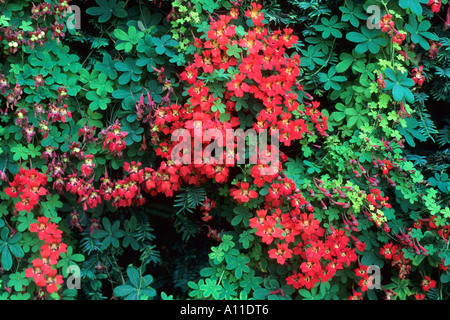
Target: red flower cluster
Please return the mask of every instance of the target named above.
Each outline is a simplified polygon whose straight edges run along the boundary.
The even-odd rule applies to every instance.
[[[369,280],[369,276],[367,272],[368,268],[368,266],[359,264],[359,268],[354,269],[354,272],[357,278],[359,278],[358,285],[360,288],[362,293],[368,290]]]
[[[382,32],[389,33],[393,32],[395,23],[392,19],[392,14],[385,14],[380,20],[380,27]]]
[[[425,77],[423,74],[423,66],[419,66],[418,68],[414,68],[412,71],[412,80],[414,81],[415,85],[422,86],[425,79]]]
[[[189,96],[188,102],[183,106],[176,104],[155,106],[149,97],[148,104],[152,103],[152,108],[147,108],[142,98],[138,104],[141,111],[156,109],[153,117],[144,119],[153,126],[151,142],[157,145],[156,154],[165,159],[158,169],[145,168],[133,173],[136,180],[129,181],[131,175],[125,179],[114,183],[108,179],[103,182],[99,192],[106,199],[113,199],[115,205],[126,206],[130,204],[130,200],[125,200],[125,194],[132,194],[138,197],[140,204],[145,200],[140,195],[142,190],[153,195],[161,192],[170,197],[184,183],[191,185],[198,185],[211,178],[220,184],[228,180],[229,169],[234,163],[221,164],[216,162],[187,164],[177,163],[171,157],[178,141],[172,141],[170,136],[176,129],[189,129],[193,135],[195,129],[201,128],[203,133],[208,129],[226,130],[239,127],[239,119],[236,113],[236,103],[232,98],[244,93],[249,94],[262,101],[265,107],[259,114],[258,124],[270,122],[270,128],[281,129],[282,142],[288,146],[292,140],[302,138],[304,133],[311,133],[305,120],[310,119],[320,134],[324,134],[327,127],[326,119],[318,109],[319,103],[306,104],[302,111],[299,107],[299,96],[290,89],[298,85],[296,78],[299,72],[299,57],[288,58],[284,54],[296,39],[291,30],[276,31],[270,36],[259,19],[263,14],[258,12],[258,6],[254,4],[252,16],[257,24],[242,40],[236,36],[235,26],[230,24],[231,20],[237,18],[237,13],[233,10],[229,16],[220,16],[218,21],[213,21],[204,41],[197,39],[196,45],[203,50],[195,55],[194,64],[187,67],[180,77],[191,86],[186,90]],[[235,76],[224,86],[223,99],[219,102],[225,105],[226,111],[230,116],[228,121],[220,121],[221,111],[213,111],[213,107],[218,101],[198,77],[219,68],[234,72]],[[259,165],[251,171],[256,183],[260,184],[274,179],[257,170],[267,168],[267,165]],[[254,197],[256,193],[246,189],[245,184],[237,186],[235,196],[244,203],[247,197]],[[75,192],[86,189],[74,173],[70,178],[66,188]],[[86,178],[92,173],[93,167],[92,160],[87,155],[81,171]],[[244,52],[241,64],[237,57],[228,55],[230,48],[237,48]],[[304,119],[290,119],[294,109],[304,115]],[[272,76],[263,76],[261,69],[268,71]],[[195,145],[191,157],[195,158],[197,150]],[[266,128],[265,125],[257,125],[258,130]],[[271,193],[268,197],[277,198],[276,193]],[[111,139],[104,145],[106,149]],[[88,182],[89,189],[93,188]]]
[[[429,40],[430,48],[428,51],[428,57],[431,59],[436,59],[437,56],[439,51],[439,48],[443,46],[442,45],[441,43],[436,43],[432,40]]]
[[[237,202],[242,204],[243,203],[247,202],[251,199],[257,198],[258,194],[255,190],[251,189],[248,182],[242,182],[240,181],[236,183],[236,188],[234,188],[230,189],[230,194]]]
[[[438,226],[435,224],[436,216],[430,216],[430,218],[426,218],[418,219],[414,224],[414,228],[418,229],[422,229],[423,228],[428,231],[436,232],[437,231],[438,236],[442,238],[446,242],[448,242],[450,233],[450,225]]]
[[[421,284],[422,289],[424,292],[428,292],[430,289],[431,288],[435,288],[436,286],[436,281],[431,279],[429,276],[425,276],[422,281]]]
[[[37,27],[30,31],[25,32],[22,30],[12,26],[1,28],[0,31],[4,32],[5,37],[4,38],[8,44],[6,52],[13,54],[17,53],[19,48],[22,46],[28,46],[32,50],[37,45],[42,46],[48,41],[47,36],[48,28]],[[50,19],[53,17],[58,17],[60,18],[65,15],[69,7],[70,0],[59,0],[59,4],[53,4],[46,2],[42,2],[38,5],[34,4],[31,10],[31,18],[36,20],[43,19],[41,20]],[[61,24],[57,24],[54,20],[51,30],[53,31],[52,37],[57,37],[57,41],[59,42],[59,37],[64,38],[65,34],[62,31],[65,25]]]
[[[338,230],[331,227],[331,233],[326,235],[322,235],[323,240],[317,239],[318,240],[309,239],[309,241],[299,242],[293,250],[293,254],[298,254],[303,260],[300,265],[300,270],[287,278],[287,283],[294,286],[296,289],[304,287],[309,290],[316,285],[319,281],[326,282],[333,278],[336,272],[346,266],[350,266],[350,264],[357,260],[355,249],[349,248],[350,240],[343,230]],[[319,221],[311,219],[311,222],[305,221],[307,225],[312,222],[318,225]],[[320,227],[317,230],[324,234],[324,229]]]
[[[15,120],[15,125],[21,128],[22,137],[26,138],[28,143],[31,143],[33,138],[36,133],[33,124],[29,121],[28,116],[27,110],[23,108],[18,108],[14,113],[16,117]],[[17,85],[16,88],[14,89],[17,89]]]
[[[59,106],[55,103],[49,103],[48,106],[48,111],[47,120],[52,119],[52,122],[61,121],[64,123],[70,119],[72,119],[72,115],[70,109],[69,111],[68,106],[67,104],[63,104]]]
[[[392,14],[386,14],[381,18],[380,23],[381,31],[387,34],[388,35],[392,38],[392,42],[401,45],[406,38],[406,34],[400,32],[395,28],[395,24],[393,20],[392,19]]]
[[[366,195],[366,198],[368,202],[376,208],[378,209],[382,207],[388,208],[392,208],[391,207],[390,203],[386,202],[390,199],[387,196],[383,197],[381,195],[381,190],[374,188],[370,188],[370,193]]]
[[[43,187],[47,182],[47,175],[40,173],[35,169],[28,169],[20,168],[18,174],[16,174],[13,181],[9,183],[10,187],[6,188],[5,192],[9,197],[14,198],[18,198],[22,199],[14,205],[17,211],[25,210],[29,213],[39,201],[39,197],[47,194],[47,190]]]
[[[349,248],[350,240],[343,230],[337,230],[331,227],[331,233],[327,235],[325,229],[320,226],[320,222],[314,218],[314,209],[310,203],[306,201],[293,182],[282,174],[270,185],[269,192],[264,203],[264,208],[256,211],[257,216],[250,219],[250,227],[256,228],[256,234],[262,238],[262,242],[269,246],[268,254],[270,258],[275,259],[280,264],[284,264],[289,259],[299,260],[298,264],[300,268],[287,278],[287,283],[298,289],[303,287],[310,289],[319,281],[325,282],[331,279],[338,269],[342,269],[344,265],[349,265],[357,259],[355,249]]]
[[[262,103],[262,110],[257,114],[253,129],[258,132],[267,129],[279,129],[281,143],[287,146],[315,130],[322,136],[326,136],[327,120],[319,109],[319,102],[303,103],[303,98],[312,99],[297,82],[300,60],[298,55],[288,56],[287,51],[297,39],[289,28],[269,34],[263,23],[263,16],[259,5],[253,4],[251,9],[244,14],[253,20],[254,27],[242,36],[237,36],[235,26],[230,22],[237,17],[237,12],[232,10],[229,16],[221,15],[217,21],[211,21],[211,27],[204,39],[197,39],[196,44],[201,51],[195,54],[194,63],[186,68],[180,77],[189,85],[187,89],[188,101],[183,105],[166,103],[157,106],[149,99],[147,107],[142,99],[138,104],[141,118],[152,126],[151,141],[155,146],[155,151],[163,160],[157,169],[142,167],[141,163],[131,162],[124,165],[125,178],[113,181],[105,174],[98,189],[93,184],[94,157],[83,153],[80,146],[72,146],[72,152],[85,161],[81,168],[81,176],[76,172],[68,176],[65,182],[67,191],[77,195],[84,208],[96,206],[102,198],[119,208],[145,203],[144,192],[154,196],[160,192],[170,198],[183,184],[198,185],[210,179],[220,184],[228,181],[230,167],[234,166],[235,162],[221,164],[212,159],[207,163],[180,163],[171,158],[179,140],[172,142],[172,134],[178,129],[188,129],[193,137],[196,130],[201,129],[202,134],[209,129],[223,131],[240,127],[237,98],[248,97]],[[281,162],[277,173],[267,174],[268,164],[259,162],[251,168],[247,181],[237,181],[229,194],[240,204],[245,205],[257,197],[261,188],[267,189],[262,206],[257,212],[257,217],[250,220],[251,226],[257,229],[257,234],[268,247],[269,257],[284,265],[288,260],[298,262],[299,269],[287,278],[288,283],[297,288],[303,287],[311,288],[319,281],[328,281],[340,269],[356,260],[355,248],[351,248],[350,239],[343,230],[336,230],[330,227],[331,232],[327,232],[313,215],[314,208],[304,197],[293,181],[281,173]],[[232,73],[232,78],[223,83],[223,91],[219,99],[200,77],[204,77],[219,69]],[[109,149],[111,143],[116,143],[120,128],[112,128],[105,133],[104,148]],[[201,209],[205,222],[211,219],[210,211],[216,204],[207,198]],[[198,152],[203,153],[203,146],[193,145],[189,157],[194,160]],[[269,154],[269,145],[266,150],[259,150],[261,154]],[[348,203],[332,202],[347,207]],[[202,144],[210,141],[202,136]],[[143,117],[146,110],[153,114]],[[363,245],[358,242],[358,248],[363,250]],[[281,161],[287,158],[281,153]],[[293,116],[294,110],[299,116]],[[228,156],[224,150],[223,157]]]
[[[58,285],[63,283],[62,275],[57,275],[57,269],[54,267],[58,262],[61,253],[66,252],[67,246],[66,244],[62,242],[62,232],[56,224],[49,222],[49,219],[45,217],[37,217],[38,222],[30,224],[29,230],[38,234],[39,239],[44,241],[44,243],[40,249],[40,254],[41,258],[37,258],[32,261],[33,266],[25,270],[26,277],[32,277],[38,287],[46,287],[46,291],[50,294],[58,290]]]
[[[411,261],[409,258],[405,258],[402,249],[404,248],[400,245],[397,245],[389,242],[380,249],[380,253],[386,260],[391,261],[391,265],[399,270],[399,279],[403,279],[410,273],[411,265]]]
[[[201,207],[200,206],[200,210],[202,214],[202,220],[206,222],[210,221],[212,218],[212,216],[210,214],[211,210],[213,210],[216,206],[216,201],[209,199],[211,198],[205,197],[205,199]]]
[[[107,149],[109,153],[120,158],[123,156],[123,150],[127,148],[124,139],[127,135],[127,133],[121,131],[121,125],[117,120],[116,123],[105,129],[100,132],[99,135],[103,140],[103,150]]]
[[[70,193],[78,196],[78,202],[83,204],[83,209],[87,210],[88,205],[91,208],[95,208],[101,201],[100,191],[94,187],[93,182],[93,178],[91,178],[87,181],[81,177],[75,172],[62,179],[65,183],[65,190]],[[92,158],[91,155],[85,155],[89,157],[82,166],[82,172],[85,177],[89,176],[93,171],[93,163],[91,162]]]

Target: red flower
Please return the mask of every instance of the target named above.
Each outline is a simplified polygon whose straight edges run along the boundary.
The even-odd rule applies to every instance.
[[[350,300],[362,300],[362,292],[358,292],[354,290],[353,289],[353,294],[347,299]]]
[[[386,82],[383,80],[382,75],[383,74],[379,73],[378,80],[377,79],[377,84],[379,89],[384,89],[386,85]]]
[[[49,294],[50,294],[57,291],[58,289],[58,285],[60,285],[64,282],[62,276],[63,275],[57,275],[57,270],[55,269],[51,269],[46,275],[46,289]]]
[[[418,293],[414,295],[415,299],[418,300],[423,300],[425,299],[425,295],[424,294],[420,294]]]
[[[191,65],[192,66],[187,66],[184,71],[180,74],[180,78],[184,81],[185,81],[189,84],[193,84],[195,82],[198,75],[198,71],[195,67]]]
[[[264,19],[262,12],[259,11],[262,9],[262,5],[254,3],[251,3],[252,9],[245,12],[245,17],[253,18],[252,19],[252,20],[255,25],[260,23],[259,22]]]
[[[287,259],[292,257],[292,250],[288,248],[288,244],[286,243],[277,243],[277,247],[276,249],[274,248],[268,251],[269,257],[273,259],[276,259],[279,264],[283,265]]]
[[[38,202],[38,195],[32,192],[28,189],[25,189],[23,193],[20,195],[21,201],[17,202],[15,206],[18,212],[19,211],[25,210],[28,212],[30,212]]]
[[[416,85],[421,86],[422,86],[423,83],[425,79],[424,75],[422,74],[423,66],[419,66],[419,68],[414,68],[412,71],[413,78],[412,79]]]
[[[434,13],[438,13],[440,10],[442,4],[441,0],[429,0],[428,4],[426,5],[431,6],[431,11]]]
[[[258,228],[255,234],[261,237],[261,241],[267,244],[271,244],[272,243],[274,238],[281,238],[283,233],[283,230],[278,227],[275,227],[276,223],[275,219],[274,218],[269,216],[265,220],[263,225],[259,227]]]
[[[246,78],[245,74],[237,74],[231,81],[227,83],[227,86],[228,90],[233,91],[237,98],[238,97],[243,97],[243,93],[245,92],[249,92],[249,87],[247,83],[243,82]]]
[[[232,188],[230,191],[230,195],[234,197],[233,198],[237,200],[238,203],[242,203],[247,202],[251,199],[257,198],[258,197],[258,193],[256,191],[249,189],[249,183],[247,182],[241,182],[239,181],[236,185],[237,188]]]
[[[40,286],[44,286],[46,285],[46,281],[45,274],[47,274],[50,270],[51,269],[49,265],[45,264],[44,264],[42,260],[38,258],[37,258],[32,261],[32,263],[33,267],[31,267],[25,270],[25,276],[28,277],[33,277],[36,284],[36,285]]]
[[[381,18],[380,23],[381,31],[387,33],[389,33],[393,31],[394,25],[394,21],[390,20],[392,19],[392,14],[388,14],[386,15],[385,15]]]
[[[397,30],[394,30],[394,36],[392,38],[392,42],[401,45],[406,38],[406,34],[398,32]]]
[[[430,288],[435,288],[436,286],[436,281],[431,279],[429,276],[425,276],[422,281],[421,284],[422,290],[426,292],[428,292]]]
[[[386,243],[380,250],[380,254],[382,255],[388,260],[392,259],[393,254],[396,252],[396,246],[391,243]]]

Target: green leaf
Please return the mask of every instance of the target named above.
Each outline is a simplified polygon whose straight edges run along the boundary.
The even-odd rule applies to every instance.
[[[140,142],[142,139],[142,133],[144,132],[144,128],[140,127],[140,126],[139,122],[133,122],[131,125],[128,121],[124,121],[123,124],[123,131],[128,133],[124,140],[125,141],[127,146],[132,144],[134,142]]]
[[[401,8],[405,9],[409,8],[414,14],[418,16],[422,15],[422,8],[421,3],[425,4],[429,4],[427,0],[399,0],[399,2],[398,3]]]
[[[116,287],[115,287],[113,291],[114,295],[118,297],[123,297],[131,294],[135,292],[135,288],[133,286],[127,285],[121,285]]]
[[[38,211],[46,217],[50,218],[53,222],[58,223],[61,219],[57,214],[57,208],[61,208],[63,207],[63,203],[59,200],[60,196],[57,194],[51,195],[53,194],[48,194],[47,193],[46,198],[47,201],[44,201],[40,202],[41,206],[40,211]]]
[[[104,53],[102,62],[98,62],[94,64],[94,69],[108,76],[111,80],[115,80],[118,76],[117,71],[115,67],[115,62],[108,53]]]
[[[380,37],[382,34],[381,30],[375,29],[370,30],[364,25],[361,29],[361,33],[355,32],[350,32],[346,34],[347,41],[348,40],[359,44],[355,47],[355,51],[360,54],[370,51],[373,55],[379,52],[381,46],[385,46],[389,43],[382,37]]]
[[[338,83],[342,82],[346,82],[347,78],[342,76],[336,76],[336,70],[334,66],[333,66],[329,69],[327,74],[321,72],[318,74],[319,78],[320,81],[324,83],[324,89],[327,90],[333,89],[336,90],[341,90],[341,85]]]
[[[430,50],[430,45],[426,38],[435,41],[439,41],[439,37],[427,31],[431,29],[431,23],[427,20],[422,20],[419,25],[416,18],[413,14],[409,14],[409,24],[405,24],[405,28],[411,35],[411,40],[412,42],[420,44],[424,50]],[[409,1],[414,2],[413,0]]]
[[[226,47],[229,49],[225,52],[230,56],[233,56],[238,59],[240,56],[240,54],[243,50],[237,44],[229,45],[231,44],[226,44]]]
[[[60,259],[57,265],[58,268],[62,268],[62,273],[63,277],[68,277],[69,273],[68,272],[70,266],[77,265],[77,262],[81,262],[85,260],[85,259],[84,255],[78,253],[74,255],[72,246],[68,246],[66,252],[61,252],[60,255]]]
[[[11,269],[13,262],[11,253],[8,246],[6,245],[4,245],[2,250],[1,253],[1,260],[2,266],[5,270],[9,271]]]
[[[131,81],[138,82],[141,78],[142,71],[141,68],[136,65],[136,61],[134,59],[130,58],[126,58],[124,62],[117,61],[115,65],[116,70],[122,73],[119,78],[118,80],[119,84],[123,85],[127,84]]]
[[[385,90],[392,90],[392,94],[395,101],[401,101],[404,99],[412,104],[415,101],[414,96],[409,88],[414,86],[414,81],[408,77],[408,73],[406,72],[402,73],[396,72],[389,68],[385,69],[385,75],[389,78],[385,80],[386,83]]]
[[[96,0],[98,7],[90,7],[85,11],[90,15],[99,16],[98,21],[102,23],[109,21],[112,16],[113,15],[119,18],[124,18],[127,16],[127,12],[124,8],[125,3],[122,1],[117,2],[116,0]]]
[[[120,29],[116,28],[114,31],[114,35],[118,40],[116,43],[116,49],[119,50],[123,50],[127,53],[131,51],[138,43],[140,38],[142,38],[145,34],[141,31],[137,31],[137,30],[134,26],[130,26],[128,29],[128,33]]]
[[[13,160],[18,161],[22,159],[25,160],[27,160],[29,156],[26,147],[20,144],[17,144],[10,148],[10,151],[14,154],[13,156]]]
[[[160,38],[154,37],[151,40],[152,42],[155,46],[155,50],[158,55],[162,55],[165,54],[170,57],[171,57],[175,54],[174,53],[171,49],[178,46],[178,42],[176,40],[172,39],[170,35],[165,35]]]
[[[241,206],[237,206],[239,207],[235,207],[233,210],[236,215],[232,220],[231,223],[234,226],[236,226],[242,222],[244,225],[244,226],[248,227],[249,225],[249,220],[252,216],[252,213],[247,209]]]
[[[300,64],[302,67],[306,67],[311,70],[313,70],[314,69],[316,64],[322,66],[326,64],[326,60],[322,58],[326,55],[317,47],[319,46],[309,45],[307,49],[308,50],[300,50],[302,57]]]
[[[128,267],[127,270],[127,274],[130,281],[134,287],[140,287],[140,273],[136,268],[132,267]]]
[[[203,296],[206,298],[210,297],[211,295],[214,299],[218,300],[219,298],[219,292],[222,288],[220,285],[208,278],[207,278],[204,284],[200,284],[199,287],[203,292]]]
[[[368,16],[364,13],[362,11],[360,6],[356,7],[356,10],[353,4],[353,2],[347,1],[346,1],[344,6],[340,6],[339,8],[340,10],[343,14],[341,19],[345,22],[350,22],[350,23],[353,27],[358,28],[359,26],[359,19],[363,20],[367,20]]]
[[[314,26],[317,31],[322,31],[322,36],[325,40],[326,39],[331,36],[335,37],[336,38],[342,38],[342,32],[338,29],[341,29],[348,25],[347,24],[342,22],[338,22],[338,16],[334,15],[328,20],[327,18],[323,17],[321,19],[321,24],[316,25]]]
[[[25,277],[25,271],[21,272],[17,272],[10,275],[10,279],[8,282],[8,287],[13,287],[16,292],[18,292],[22,291],[23,287],[25,287],[29,285],[30,281],[29,279]]]
[[[234,268],[236,278],[239,279],[242,277],[243,273],[247,273],[251,270],[247,264],[250,262],[250,258],[246,256],[242,255],[238,255],[237,257],[231,255],[227,255],[226,257],[227,263],[226,269],[229,270],[233,270]]]
[[[225,258],[225,254],[223,251],[216,247],[212,247],[211,250],[212,252],[208,254],[209,259],[213,261],[213,263],[217,265],[221,263],[224,259]]]

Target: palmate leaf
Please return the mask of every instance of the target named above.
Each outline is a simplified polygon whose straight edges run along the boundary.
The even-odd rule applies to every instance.
[[[446,192],[450,192],[450,182],[449,177],[447,173],[442,173],[441,175],[437,173],[435,173],[435,176],[428,179],[428,183],[429,182],[431,186],[435,186],[440,190],[445,193]]]
[[[129,266],[126,271],[128,278],[128,280],[126,284],[118,286],[114,288],[114,295],[118,297],[124,297],[124,300],[140,300],[144,297],[151,298],[156,296],[156,290],[150,286],[153,282],[153,276],[149,274],[147,275],[142,275],[140,271],[133,267]]]
[[[114,35],[118,40],[116,44],[116,49],[119,50],[123,50],[127,53],[131,51],[138,43],[140,38],[144,36],[143,32],[137,30],[135,26],[130,26],[127,31],[127,32],[123,30],[116,28],[114,31]]]
[[[116,0],[96,0],[98,7],[90,7],[85,11],[90,15],[99,16],[98,21],[102,23],[109,21],[113,15],[119,18],[123,18],[127,16],[127,11],[123,9],[125,3],[122,1],[117,2]]]
[[[348,25],[347,24],[342,22],[338,22],[338,16],[334,15],[328,20],[327,18],[323,17],[321,19],[321,24],[315,26],[315,29],[322,32],[322,36],[325,40],[326,39],[331,36],[335,37],[336,38],[342,38],[343,34],[342,33],[339,29],[343,28]]]
[[[25,254],[21,246],[16,243],[22,238],[22,233],[18,232],[11,236],[10,237],[10,232],[9,228],[5,227],[0,231],[0,249],[1,261],[2,267],[6,270],[11,270],[13,263],[13,255],[18,258],[22,258]]]
[[[365,26],[361,26],[361,33],[355,32],[351,32],[347,33],[346,37],[349,41],[353,42],[358,43],[355,48],[355,51],[360,54],[370,51],[373,55],[379,52],[380,48],[386,46],[388,42],[385,38],[381,37],[382,33],[381,30],[377,29],[370,30]]]
[[[319,78],[320,81],[324,83],[324,89],[327,90],[333,89],[337,90],[341,90],[341,87],[340,82],[344,82],[348,79],[345,77],[336,75],[336,70],[334,66],[333,66],[328,70],[327,74],[323,73],[322,72],[318,74]]]
[[[399,6],[404,9],[410,8],[409,9],[416,15],[422,15],[422,8],[421,3],[426,4],[428,4],[428,0],[399,0]]]
[[[428,31],[431,27],[431,23],[427,20],[422,20],[419,24],[416,18],[413,14],[409,14],[409,24],[404,25],[406,29],[411,35],[411,41],[419,44],[425,50],[430,50],[430,45],[427,39],[435,41],[439,41],[439,37],[432,33]]]
[[[208,298],[206,297],[212,296],[215,300],[219,299],[219,292],[220,292],[222,288],[220,285],[208,278],[207,278],[204,284],[200,284],[199,282],[199,290],[200,288],[203,292],[203,297]]]
[[[365,62],[364,56],[360,54],[356,53],[354,49],[351,54],[345,52],[340,54],[339,58],[340,62],[336,65],[336,72],[341,73],[345,72],[348,69],[353,65],[359,61],[364,62]]]
[[[308,46],[307,50],[300,50],[302,57],[300,63],[302,67],[306,67],[312,70],[314,69],[316,64],[321,65],[325,65],[326,61],[324,58],[325,54],[318,48],[318,46],[317,46],[312,45]]]
[[[138,82],[141,78],[142,70],[136,65],[136,61],[130,58],[126,58],[124,62],[118,61],[117,61],[115,65],[115,69],[120,72],[121,72],[121,74],[118,79],[119,84],[124,85],[130,82],[131,81]]]
[[[18,291],[22,291],[22,288],[30,283],[30,279],[25,277],[25,271],[21,272],[17,272],[10,275],[10,280],[8,281],[8,285],[9,287],[13,287],[15,291],[20,292]]]
[[[117,71],[115,68],[115,62],[112,58],[108,53],[104,53],[102,62],[98,62],[94,65],[94,69],[98,71],[107,75],[111,80],[115,80],[118,76]]]
[[[408,144],[412,147],[415,147],[415,142],[414,140],[416,139],[420,141],[425,141],[426,137],[422,134],[420,132],[418,128],[419,128],[419,121],[412,117],[407,119],[406,120],[406,126],[404,127],[399,127],[398,130],[402,135],[405,139]]]
[[[342,21],[346,22],[350,22],[351,25],[355,27],[359,27],[359,19],[365,20],[368,18],[367,14],[363,13],[360,6],[359,6],[355,8],[352,1],[347,1],[346,3],[345,1],[345,6],[340,6],[339,8],[342,13],[343,13],[342,17]]]
[[[414,81],[408,77],[408,73],[406,72],[402,73],[396,72],[389,68],[386,67],[385,74],[388,79],[385,80],[386,84],[385,90],[392,90],[392,95],[395,101],[401,101],[404,99],[412,104],[415,101],[414,96],[409,88],[414,86]]]

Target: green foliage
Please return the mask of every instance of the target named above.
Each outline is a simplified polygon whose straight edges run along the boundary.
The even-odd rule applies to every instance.
[[[147,300],[156,296],[156,290],[150,286],[153,282],[153,278],[151,274],[145,275],[141,275],[141,270],[133,267],[129,266],[126,271],[128,280],[125,282],[129,284],[118,285],[114,289],[114,295],[118,297],[122,297],[126,300]]]

